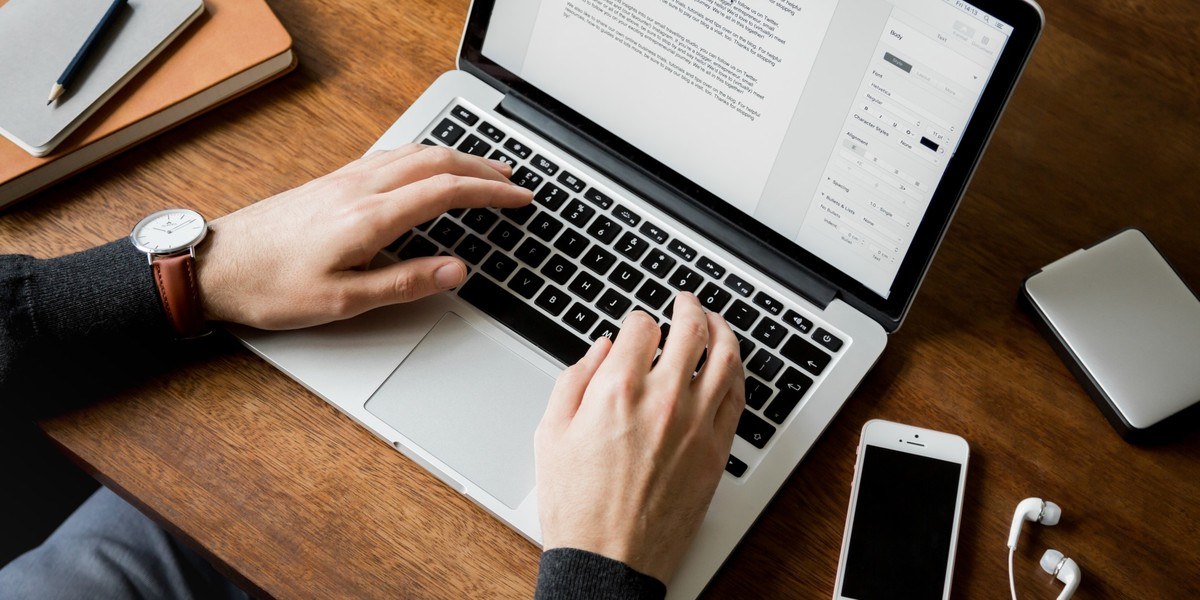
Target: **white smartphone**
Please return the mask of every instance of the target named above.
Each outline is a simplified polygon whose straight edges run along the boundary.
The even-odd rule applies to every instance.
[[[960,436],[881,420],[871,420],[862,429],[833,599],[838,600],[944,600],[949,597],[969,455],[968,443]]]

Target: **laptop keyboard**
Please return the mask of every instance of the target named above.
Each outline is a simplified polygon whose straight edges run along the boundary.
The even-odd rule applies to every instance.
[[[419,139],[426,145],[451,147],[470,154],[502,161],[513,167],[512,181],[535,192],[533,204],[517,209],[457,209],[419,226],[385,248],[399,260],[440,254],[460,256],[470,268],[467,280],[455,291],[460,298],[500,322],[567,366],[579,360],[600,335],[616,339],[622,319],[632,310],[642,309],[659,322],[665,338],[668,334],[674,294],[684,290],[696,294],[706,309],[723,314],[737,336],[746,371],[746,406],[736,432],[751,450],[735,448],[725,467],[733,478],[743,478],[772,440],[814,390],[846,344],[845,337],[800,306],[790,304],[719,259],[701,253],[704,245],[680,236],[670,226],[656,222],[633,205],[585,178],[569,161],[536,147],[461,99],[448,106]]]

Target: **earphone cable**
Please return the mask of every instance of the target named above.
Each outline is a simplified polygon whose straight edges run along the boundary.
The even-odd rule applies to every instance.
[[[1012,600],[1017,600],[1017,596],[1015,586],[1015,581],[1013,571],[1013,565],[1015,550],[1015,548],[1010,548],[1008,556],[1008,571]]]

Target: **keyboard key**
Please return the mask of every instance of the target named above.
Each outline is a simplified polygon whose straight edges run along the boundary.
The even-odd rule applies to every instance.
[[[694,292],[698,289],[702,281],[701,276],[685,266],[679,266],[669,279],[668,281],[672,286],[681,291]]]
[[[518,333],[565,365],[573,364],[583,357],[590,346],[561,325],[543,315],[499,286],[483,277],[476,275],[468,280],[458,291],[460,297]]]
[[[429,233],[430,237],[443,246],[448,248],[453,247],[456,242],[464,235],[465,231],[462,227],[446,218],[443,218],[438,220]]]
[[[698,297],[702,306],[710,311],[719,312],[725,307],[732,298],[731,294],[718,286],[715,283],[709,282],[704,287],[699,294]]]
[[[583,191],[586,185],[584,182],[574,175],[564,170],[564,171],[560,173],[557,179],[558,181],[569,188],[574,192],[579,193]]]
[[[529,157],[531,153],[531,149],[516,139],[510,138],[502,146],[523,160]]]
[[[760,292],[754,296],[754,303],[759,306],[765,309],[772,315],[778,315],[782,310],[782,306],[781,302],[769,296],[762,292]]]
[[[527,238],[521,245],[514,254],[519,259],[533,268],[537,268],[551,253],[550,249],[533,238]]]
[[[725,269],[707,257],[701,257],[697,262],[697,267],[703,272],[718,280],[725,275]]]
[[[747,406],[757,410],[763,407],[774,391],[769,385],[764,383],[752,376],[747,376],[745,383],[745,397]]]
[[[566,229],[560,237],[554,242],[554,247],[572,258],[577,258],[591,242],[588,239],[582,232],[572,229]]]
[[[566,293],[552,285],[547,285],[534,303],[541,307],[554,316],[561,314],[566,307],[570,299]]]
[[[603,209],[607,209],[612,205],[613,201],[606,195],[591,187],[584,195],[584,198]]]
[[[556,254],[550,260],[540,271],[552,280],[561,285],[565,285],[570,278],[579,268],[562,256]]]
[[[458,146],[459,150],[466,153],[481,157],[485,156],[491,150],[492,146],[473,134],[467,136],[466,140]]]
[[[501,141],[506,136],[499,129],[487,122],[482,122],[477,129],[477,130],[485,136],[495,142]]]
[[[484,262],[481,267],[482,271],[486,273],[501,282],[505,281],[517,267],[517,262],[513,259],[497,251],[492,253]]]
[[[752,336],[761,342],[767,347],[773,349],[779,346],[787,332],[783,326],[770,319],[763,319],[753,331]]]
[[[451,115],[465,123],[469,126],[473,126],[478,121],[478,117],[467,109],[460,105],[456,105],[450,112]]]
[[[438,249],[434,244],[422,236],[418,235],[414,235],[412,239],[398,254],[399,260],[406,260],[414,258],[433,256],[437,253]]]
[[[775,385],[783,393],[802,396],[812,387],[813,379],[792,367],[788,367]]]
[[[601,281],[585,271],[581,271],[571,283],[568,289],[580,297],[589,302],[596,298],[604,286]]]
[[[385,248],[386,251],[394,253],[407,241],[412,234],[412,232],[410,231],[404,233]]]
[[[529,227],[530,231],[535,235],[546,241],[551,240],[563,226],[561,222],[555,219],[545,212],[540,212],[533,220]]]
[[[602,320],[598,326],[593,331],[590,336],[590,340],[594,341],[600,337],[607,337],[611,340],[615,340],[619,332],[619,328],[614,324],[606,320]]]
[[[741,300],[736,300],[727,312],[724,313],[726,320],[732,325],[745,331],[749,331],[752,324],[758,319],[760,312]]]
[[[581,334],[586,335],[593,324],[597,321],[598,315],[577,301],[567,312],[564,316],[562,320]]]
[[[515,168],[517,164],[516,160],[512,158],[506,154],[496,149],[489,157],[490,159],[499,161],[504,163],[513,168]]]
[[[513,278],[508,284],[508,287],[526,299],[532,298],[545,282],[542,278],[527,269],[522,268]]]
[[[639,284],[645,275],[628,263],[623,262],[615,268],[609,276],[608,280],[618,287],[627,292],[633,292],[634,288]]]
[[[635,296],[639,301],[643,302],[654,309],[660,308],[670,296],[670,292],[663,286],[652,280],[647,280],[637,292]]]
[[[829,362],[831,357],[812,344],[797,335],[792,335],[781,349],[782,355],[801,366],[805,370],[815,375],[820,375]]]
[[[754,290],[754,287],[738,276],[734,274],[730,274],[725,281],[726,286],[733,290],[744,297],[749,297]]]
[[[783,361],[769,353],[767,350],[760,349],[747,364],[747,370],[761,377],[765,380],[770,381],[776,376],[783,366]]]
[[[535,168],[549,176],[553,176],[558,171],[559,167],[553,162],[538,153],[529,163]]]
[[[455,253],[469,263],[473,265],[477,264],[492,250],[491,246],[471,233],[455,248]]]
[[[593,245],[585,254],[581,261],[584,266],[601,275],[605,275],[617,260],[614,255],[606,251],[598,245]]]
[[[433,140],[428,138],[424,138],[420,143],[423,145],[428,146],[436,146],[439,144]]]
[[[525,167],[519,167],[510,179],[514,183],[530,190],[535,190],[541,183],[543,179],[542,175]]]
[[[536,205],[529,204],[524,206],[513,208],[507,208],[501,209],[501,214],[520,225],[524,225],[537,210]]]
[[[632,261],[637,261],[647,250],[649,246],[646,241],[638,237],[632,232],[626,232],[615,245],[614,248],[621,254]]]
[[[776,431],[775,427],[765,421],[756,415],[748,411],[743,411],[737,427],[737,435],[750,443],[760,449],[764,448]]]
[[[663,322],[660,326],[660,340],[658,344],[658,349],[663,349],[665,345],[666,340],[669,335],[671,327],[670,323]],[[657,357],[655,360],[657,361]]]
[[[591,236],[604,243],[610,243],[619,235],[623,228],[611,219],[603,216],[594,221],[587,231]]]
[[[794,328],[801,333],[807,333],[812,330],[813,323],[812,321],[802,316],[794,310],[789,309],[784,313],[783,321],[788,325]]]
[[[659,244],[665,243],[668,238],[666,233],[656,226],[649,222],[644,222],[639,229],[641,233]]]
[[[739,478],[743,476],[747,468],[746,463],[738,459],[732,455],[729,455],[725,469],[728,472],[735,478]]]
[[[520,229],[506,221],[501,221],[491,232],[488,236],[488,240],[507,251],[511,251],[521,239],[525,235]]]
[[[596,209],[586,205],[578,200],[572,200],[562,214],[567,221],[576,227],[583,229],[586,225],[596,213]]]
[[[608,289],[600,298],[596,304],[598,309],[614,319],[621,319],[632,304],[631,300],[612,289]]]
[[[695,250],[678,240],[672,240],[667,246],[670,251],[688,262],[692,261],[695,258],[696,254]]]
[[[568,198],[569,196],[565,191],[551,183],[544,185],[534,197],[535,201],[543,205],[550,211],[557,211]]]
[[[613,205],[612,212],[619,220],[624,222],[631,226],[637,226],[641,220],[641,217],[627,208],[620,205]]]
[[[749,358],[756,346],[750,339],[735,331],[735,335],[739,342],[740,357],[744,361]]]
[[[813,339],[819,344],[823,346],[832,352],[837,352],[843,344],[842,340],[831,334],[822,328],[818,328],[813,335]]]
[[[647,255],[646,259],[642,261],[641,265],[655,275],[661,278],[665,278],[676,264],[676,260],[663,252],[656,250],[651,252]]]
[[[486,209],[478,208],[468,211],[462,219],[463,224],[480,234],[485,234],[498,219],[499,217],[495,212]]]
[[[448,145],[455,145],[465,132],[466,129],[445,117],[432,132],[432,137],[436,140]]]
[[[797,394],[780,394],[763,413],[768,419],[778,424],[782,424],[803,398]]]

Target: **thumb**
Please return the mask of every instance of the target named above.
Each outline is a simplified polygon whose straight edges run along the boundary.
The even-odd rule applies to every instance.
[[[449,257],[427,257],[411,259],[368,271],[349,273],[350,294],[354,299],[360,313],[382,306],[413,301],[459,286],[464,280],[468,271],[460,259]]]

